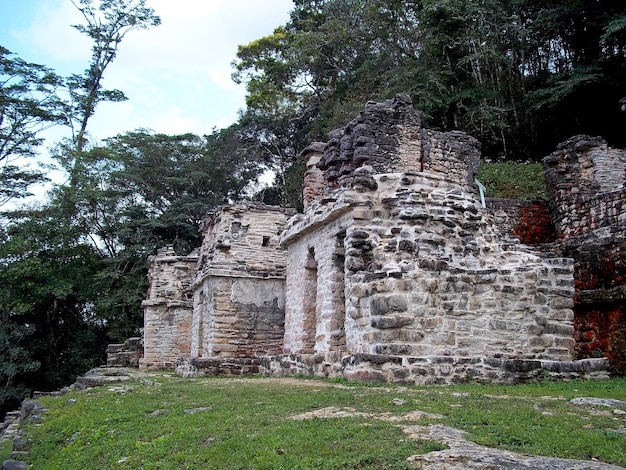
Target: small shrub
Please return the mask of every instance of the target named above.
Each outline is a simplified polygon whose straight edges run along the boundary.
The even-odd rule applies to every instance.
[[[543,167],[540,163],[494,162],[483,162],[480,167],[477,179],[487,188],[486,193],[486,197],[537,200],[546,200],[545,180],[543,172]]]

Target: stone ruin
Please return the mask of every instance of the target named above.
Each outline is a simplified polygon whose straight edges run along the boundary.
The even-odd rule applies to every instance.
[[[517,383],[540,378],[607,378],[608,359],[624,354],[625,201],[626,155],[596,139],[580,137],[566,143],[545,160],[550,204],[480,199],[474,180],[480,160],[479,142],[462,132],[440,132],[422,128],[419,111],[414,110],[407,95],[380,103],[372,102],[347,126],[330,134],[328,143],[314,143],[304,151],[308,164],[303,187],[304,214],[252,202],[225,206],[209,214],[203,229],[204,239],[201,249],[185,257],[165,248],[152,258],[151,284],[145,309],[143,368],[174,368],[182,376],[259,373],[274,375],[307,375],[416,384],[475,382]]]
[[[557,234],[556,252],[575,260],[574,266],[575,290],[574,303],[575,351],[579,357],[608,357],[613,371],[626,375],[626,151],[610,148],[602,139],[585,136],[577,136],[564,143],[553,153],[544,159],[549,204]]]
[[[204,370],[213,368],[217,371],[224,371],[226,366],[235,368],[228,373],[258,372],[258,356],[279,354],[283,348],[286,251],[278,244],[278,233],[294,211],[257,203],[243,203],[224,207],[208,214],[203,227],[203,243],[201,249],[186,256],[177,256],[171,248],[162,249],[152,260],[152,267],[149,273],[150,285],[148,299],[144,301],[144,356],[139,363],[142,368],[174,368],[180,358],[193,358],[195,364]],[[236,362],[231,365],[222,364],[222,358],[231,358]]]

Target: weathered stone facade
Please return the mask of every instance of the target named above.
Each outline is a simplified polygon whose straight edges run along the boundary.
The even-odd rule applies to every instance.
[[[230,205],[210,214],[204,228],[204,242],[199,253],[169,261],[154,258],[153,272],[186,274],[186,280],[167,284],[186,285],[184,294],[174,288],[169,301],[185,302],[177,337],[188,343],[176,364],[180,375],[263,373],[339,376],[358,380],[383,380],[403,383],[453,383],[462,381],[519,382],[541,377],[606,377],[607,359],[574,360],[574,261],[566,250],[557,250],[553,242],[568,223],[565,216],[553,226],[546,205],[491,201],[483,208],[473,184],[480,160],[478,141],[460,132],[447,133],[423,129],[419,112],[415,111],[406,95],[382,103],[368,103],[358,116],[344,128],[332,133],[327,143],[314,143],[304,151],[309,164],[304,178],[304,212],[289,219],[285,209],[253,204]],[[172,357],[165,347],[152,344],[158,342],[154,324],[164,325],[164,296],[159,303],[146,302],[145,366],[171,363]],[[164,348],[158,361],[147,352]],[[520,242],[544,244],[542,250]]]
[[[177,256],[170,250],[163,250],[152,260],[151,287],[148,300],[144,302],[145,313],[144,326],[145,355],[141,363],[141,367],[173,367],[178,363],[178,369],[192,375],[204,371],[208,373],[247,373],[258,372],[258,356],[282,352],[284,331],[285,277],[286,251],[278,245],[278,234],[293,211],[256,203],[242,203],[225,206],[209,214],[204,223],[202,248],[189,256]]]
[[[369,103],[361,114],[344,129],[333,133],[322,157],[318,149],[308,149],[309,158],[320,162],[304,180],[316,184],[314,192],[305,186],[305,194],[317,194],[317,200],[308,199],[305,214],[293,218],[281,237],[281,243],[288,248],[285,356],[263,360],[268,372],[299,373],[415,383],[441,383],[471,380],[508,381],[524,380],[541,373],[543,364],[554,372],[554,363],[571,361],[574,347],[572,313],[574,287],[572,259],[546,255],[521,244],[494,225],[494,214],[482,208],[472,187],[479,160],[478,143],[466,134],[435,132],[421,129],[419,114],[402,98],[382,103]]]
[[[150,284],[147,298],[142,304],[144,311],[144,357],[139,361],[142,368],[174,368],[177,358],[189,356],[191,349],[191,329],[190,314],[193,304],[190,286],[196,271],[198,256],[195,252],[187,256],[177,256],[172,248],[164,248],[151,258],[151,267],[149,273]]]
[[[626,151],[609,148],[602,139],[585,136],[577,136],[560,145],[558,149],[544,160],[549,199],[559,239],[557,248],[565,256],[575,258],[576,293],[574,299],[574,317],[577,357],[593,357],[604,356],[609,357],[613,370],[626,374]]]
[[[282,351],[284,331],[285,281],[286,252],[278,244],[278,235],[291,212],[281,208],[249,203],[227,206],[209,215],[203,230],[204,236],[197,273],[191,287],[194,293],[194,304],[192,326],[191,357],[254,357]]]

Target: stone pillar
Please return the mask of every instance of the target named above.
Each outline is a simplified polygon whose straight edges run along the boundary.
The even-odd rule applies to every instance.
[[[151,257],[151,265],[149,273],[150,285],[147,298],[142,304],[144,311],[144,356],[140,361],[140,368],[173,368],[178,357],[189,355],[191,341],[192,301],[189,287],[195,272],[198,259],[197,253],[193,253],[187,256],[178,256],[171,247],[160,249],[156,256]]]
[[[307,169],[304,175],[303,188],[303,200],[305,211],[313,201],[321,199],[326,191],[325,177],[323,171],[317,167],[323,156],[324,149],[326,144],[315,142],[303,150],[301,156],[307,159]]]

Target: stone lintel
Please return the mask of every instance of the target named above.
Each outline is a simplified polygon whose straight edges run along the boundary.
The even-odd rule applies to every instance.
[[[232,269],[209,269],[202,272],[193,282],[190,287],[190,290],[194,290],[203,282],[208,278],[237,278],[244,279],[267,280],[285,280],[285,275],[256,275],[250,272]]]
[[[193,308],[193,300],[180,301],[182,300],[168,300],[163,298],[161,299],[151,299],[143,300],[141,304],[141,308],[163,306],[170,307],[174,307]]]
[[[320,213],[316,213],[311,217],[303,219],[295,224],[280,235],[279,244],[282,246],[288,246],[301,237],[313,231],[322,226],[326,225],[352,210],[354,204],[348,203],[337,202],[325,210]]]

